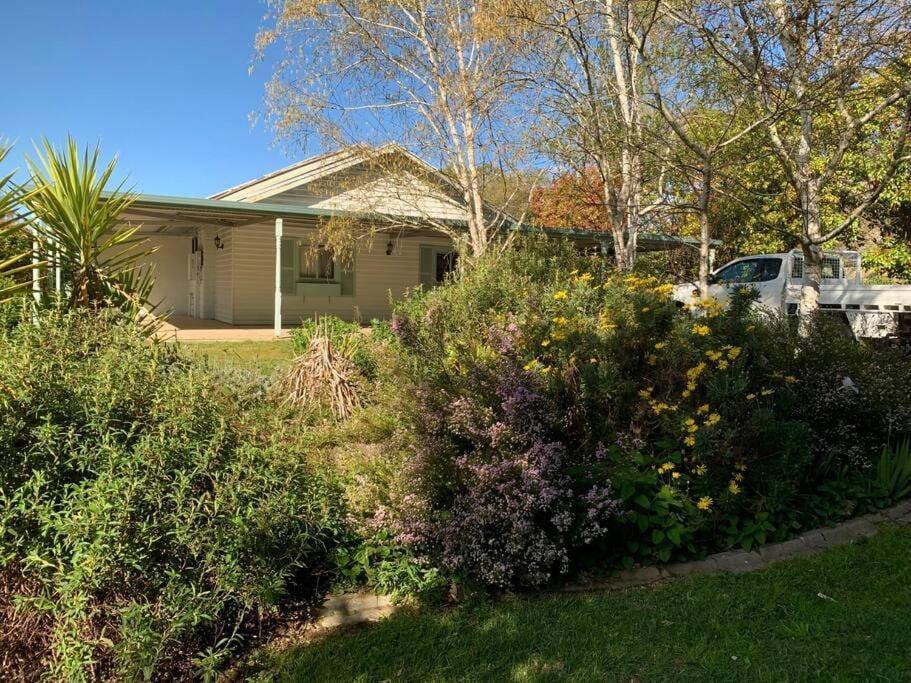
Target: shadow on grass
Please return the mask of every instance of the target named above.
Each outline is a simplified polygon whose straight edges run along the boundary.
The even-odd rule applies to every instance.
[[[911,530],[887,527],[876,538],[751,574],[735,576],[696,577],[618,594],[555,595],[513,599],[450,610],[400,613],[378,624],[334,634],[317,643],[284,650],[264,662],[260,675],[265,680],[323,681],[448,680],[580,681],[731,680],[911,680]]]

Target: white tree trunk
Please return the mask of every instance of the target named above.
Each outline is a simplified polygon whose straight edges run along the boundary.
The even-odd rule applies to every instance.
[[[799,324],[798,328],[800,336],[808,336],[819,309],[820,288],[822,279],[822,263],[823,257],[822,250],[819,245],[810,244],[805,242],[802,246],[802,250],[804,258],[804,264],[799,313]]]

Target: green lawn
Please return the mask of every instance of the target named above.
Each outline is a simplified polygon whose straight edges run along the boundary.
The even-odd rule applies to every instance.
[[[293,348],[290,338],[271,341],[231,342],[184,342],[180,344],[182,354],[190,357],[207,358],[214,366],[229,366],[258,371],[268,375],[278,368],[288,367],[293,359]]]
[[[381,623],[330,636],[322,642],[274,655],[263,678],[302,681],[448,681],[453,680],[570,681],[911,681],[911,529],[887,528],[874,539],[747,575],[696,577],[624,593],[527,598],[444,611],[399,614]]]

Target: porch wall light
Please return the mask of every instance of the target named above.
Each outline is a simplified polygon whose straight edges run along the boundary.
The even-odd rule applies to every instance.
[[[394,246],[393,241],[390,239],[387,244],[386,249],[386,254],[387,256],[391,256],[393,252]]]
[[[218,249],[223,249],[224,247],[224,243],[220,236],[216,235],[214,239],[215,248]]]

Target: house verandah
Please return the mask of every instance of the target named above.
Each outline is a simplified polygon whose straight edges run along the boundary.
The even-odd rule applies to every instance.
[[[275,335],[314,315],[335,315],[350,321],[389,317],[392,297],[401,297],[407,288],[439,279],[442,274],[428,259],[453,250],[449,238],[429,230],[391,230],[358,247],[351,264],[340,263],[313,243],[319,221],[337,215],[337,211],[261,203],[140,195],[124,217],[124,222],[141,226],[139,232],[157,250],[148,260],[155,270],[155,284],[151,299],[160,312],[168,312],[171,328],[203,330],[205,320],[213,321],[211,338],[229,338],[224,325],[235,326],[239,338],[255,336],[241,333],[242,328],[269,326]],[[198,332],[185,338],[202,338],[206,335]]]
[[[139,195],[122,217],[124,224],[135,226],[156,250],[147,260],[154,269],[154,287],[151,298],[156,314],[168,313],[170,330],[178,337],[223,339],[262,336],[278,336],[304,319],[327,314],[362,322],[390,317],[392,301],[419,284],[428,287],[443,281],[457,262],[451,239],[431,226],[443,222],[454,227],[466,222],[467,212],[457,193],[440,173],[399,146],[389,145],[374,149],[356,146],[310,158],[206,198]],[[371,222],[373,238],[359,243],[352,259],[342,261],[318,242],[322,222],[336,217]],[[609,251],[611,235],[603,232],[546,229],[546,233],[572,239],[581,247]],[[674,249],[694,240],[653,234],[639,234],[640,250]]]
[[[454,263],[452,240],[430,229],[392,229],[377,233],[371,241],[358,246],[352,264],[340,264],[314,244],[319,222],[340,213],[334,210],[256,202],[140,195],[123,218],[125,223],[140,226],[139,233],[157,249],[148,262],[154,269],[155,283],[151,299],[157,306],[156,313],[167,313],[166,334],[185,340],[224,340],[265,339],[281,336],[305,319],[326,314],[366,322],[390,317],[392,301],[417,285],[431,286],[443,279]],[[609,250],[609,234],[583,231],[547,230],[553,235],[571,238],[583,247]],[[681,247],[687,240],[659,235],[641,235],[640,244],[645,251]]]

